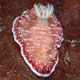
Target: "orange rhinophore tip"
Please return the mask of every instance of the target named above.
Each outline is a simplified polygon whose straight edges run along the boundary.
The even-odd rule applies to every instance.
[[[14,38],[15,41],[20,45],[21,49],[21,54],[23,57],[26,63],[35,74],[40,77],[46,77],[50,76],[53,71],[54,71],[59,59],[58,49],[60,46],[63,40],[63,30],[60,23],[57,19],[53,13],[54,8],[53,7],[53,6],[49,4],[46,6],[42,6],[44,5],[38,4],[39,5],[34,4],[34,8],[30,9],[32,10],[27,10],[22,13],[22,15],[18,17],[14,20],[12,30]]]

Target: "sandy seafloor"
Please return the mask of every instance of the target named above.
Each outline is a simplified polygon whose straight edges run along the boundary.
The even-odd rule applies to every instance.
[[[80,80],[80,0],[0,0],[0,80]],[[31,9],[33,7],[34,3],[41,3],[45,4],[50,3],[54,5],[54,12],[57,18],[58,18],[62,25],[62,27],[64,31],[64,42],[62,44],[60,49],[59,50],[59,57],[60,59],[58,64],[55,70],[50,77],[46,78],[40,78],[35,75],[26,64],[20,54],[20,48],[18,44],[14,41],[13,36],[11,29],[12,29],[12,24],[15,17],[20,16],[23,11],[26,10]]]

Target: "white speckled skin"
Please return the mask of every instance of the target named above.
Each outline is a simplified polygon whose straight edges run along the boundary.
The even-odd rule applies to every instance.
[[[14,37],[14,41],[18,43],[21,48],[21,54],[27,64],[36,75],[40,77],[49,77],[55,69],[56,66],[59,60],[59,58],[57,58],[57,60],[53,68],[49,74],[41,74],[36,71],[32,66],[26,59],[24,54],[23,53],[23,48],[19,41],[17,40],[15,34],[14,29],[14,25],[16,21],[18,18],[18,17],[14,20],[13,24],[12,31]]]

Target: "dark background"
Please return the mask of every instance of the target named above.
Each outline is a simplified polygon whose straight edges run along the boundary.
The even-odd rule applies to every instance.
[[[0,0],[0,80],[80,80],[80,0]],[[64,42],[62,44],[60,49],[59,50],[59,55],[60,59],[58,64],[55,70],[49,78],[40,78],[35,75],[26,64],[20,54],[20,48],[18,44],[14,42],[12,31],[11,33],[12,25],[13,21],[15,17],[19,16],[24,10],[31,9],[33,7],[34,3],[43,3],[45,6],[48,2],[49,3],[53,4],[55,9],[54,12],[57,18],[58,18],[62,25],[64,32]]]

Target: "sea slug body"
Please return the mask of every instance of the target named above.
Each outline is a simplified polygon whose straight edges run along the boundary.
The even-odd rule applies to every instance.
[[[14,40],[18,43],[21,48],[21,54],[24,59],[24,60],[26,63],[35,74],[40,77],[49,77],[55,69],[56,66],[59,60],[59,54],[58,47],[59,49],[63,40],[63,30],[60,23],[57,19],[55,15],[53,14],[54,8],[53,6],[49,4],[45,6],[41,5],[43,4],[37,4],[39,5],[34,4],[34,8],[30,9],[32,10],[27,10],[23,12],[21,16],[19,16],[14,20],[12,29]]]

